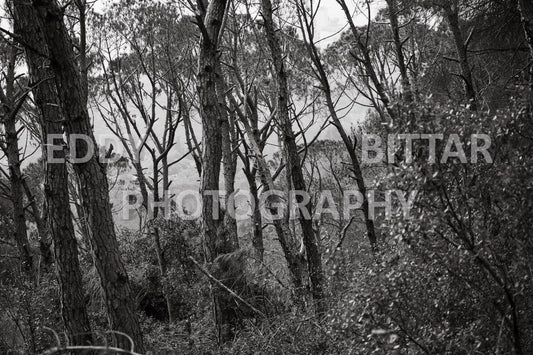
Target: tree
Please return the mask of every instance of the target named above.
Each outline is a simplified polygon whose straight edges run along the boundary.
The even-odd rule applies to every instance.
[[[75,345],[86,345],[92,343],[91,327],[89,323],[83,290],[82,277],[78,257],[77,243],[72,222],[69,202],[68,183],[68,173],[66,163],[49,163],[47,158],[65,159],[65,153],[62,148],[54,157],[48,157],[47,143],[57,146],[63,146],[62,136],[63,132],[61,121],[63,114],[59,109],[57,91],[52,81],[53,73],[48,69],[47,48],[44,41],[44,35],[39,27],[35,10],[27,4],[15,3],[15,33],[22,38],[26,46],[25,51],[31,82],[36,83],[32,90],[35,102],[40,112],[39,122],[41,130],[43,156],[46,164],[45,177],[45,193],[50,227],[54,245],[54,252],[57,277],[60,285],[61,303],[61,311],[66,331]],[[54,139],[47,139],[56,135]]]
[[[142,212],[139,216],[140,224],[147,229],[152,238],[161,278],[166,278],[169,261],[165,257],[165,247],[161,242],[158,229],[154,224],[155,219],[165,216],[168,211],[155,206],[171,198],[170,189],[173,182],[170,177],[170,169],[189,155],[190,151],[177,158],[176,137],[181,122],[189,121],[190,102],[187,98],[186,82],[191,80],[192,74],[184,68],[191,64],[192,50],[191,46],[192,30],[189,17],[182,17],[178,22],[179,8],[172,5],[155,4],[139,2],[131,5],[115,4],[105,14],[97,16],[94,25],[107,29],[97,34],[100,44],[98,50],[98,66],[102,74],[94,78],[94,103],[108,128],[120,141],[135,171],[142,200]],[[173,320],[171,303],[164,284],[163,289],[167,303],[169,322]],[[150,160],[142,159],[142,152],[148,152]],[[180,33],[180,38],[175,37],[173,33]],[[151,170],[146,168],[151,162]]]
[[[262,0],[261,5],[261,9],[265,27],[265,32],[272,57],[273,69],[273,75],[276,79],[278,97],[277,102],[278,118],[280,123],[286,158],[287,162],[286,171],[291,180],[294,190],[299,191],[306,191],[301,164],[289,115],[289,109],[288,104],[289,96],[286,70],[283,61],[282,52],[276,32],[276,28],[273,19],[273,12],[270,0]],[[324,301],[324,285],[322,265],[320,252],[316,236],[314,232],[310,215],[311,209],[311,202],[309,201],[303,205],[304,212],[299,208],[300,221],[303,237],[303,241],[307,255],[307,261],[312,295],[315,302],[315,308],[318,314],[326,309]],[[297,203],[302,204],[303,196],[299,195],[297,198]]]
[[[531,58],[533,58],[533,4],[526,0],[518,0],[518,7],[520,14],[525,36],[529,49]],[[533,105],[533,66],[530,66],[530,100]]]
[[[310,8],[311,14],[309,14],[303,2],[299,1],[297,4],[297,8],[300,19],[300,24],[302,33],[307,46],[309,55],[315,68],[316,76],[325,97],[326,105],[333,123],[341,138],[350,157],[350,161],[352,166],[351,170],[354,175],[354,179],[360,192],[363,196],[362,208],[364,216],[368,239],[372,247],[375,248],[377,240],[373,221],[369,215],[369,206],[366,188],[360,163],[355,150],[357,142],[352,140],[346,132],[339,118],[332,94],[331,86],[320,54],[315,44],[314,35],[314,26],[312,13],[319,9]]]
[[[202,231],[204,239],[206,258],[208,262],[213,262],[219,255],[234,252],[236,246],[228,235],[220,225],[219,217],[214,214],[213,209],[219,210],[218,192],[219,186],[220,165],[222,158],[222,152],[220,148],[222,144],[221,124],[222,112],[225,108],[223,104],[224,98],[218,95],[217,84],[220,74],[219,69],[218,54],[223,21],[227,5],[225,0],[211,0],[206,9],[203,2],[199,1],[197,18],[196,20],[201,32],[200,49],[198,60],[198,94],[200,102],[200,114],[203,126],[202,147],[203,145],[201,186],[202,202]],[[220,344],[229,340],[232,336],[235,317],[228,304],[221,296],[214,292],[213,296],[215,321],[217,328],[217,338]]]
[[[350,55],[359,63],[364,67],[365,74],[369,77],[369,90],[371,94],[374,91],[384,107],[385,111],[393,121],[397,119],[397,113],[393,110],[390,96],[387,92],[383,82],[380,78],[373,63],[370,49],[368,45],[369,37],[369,32],[371,21],[370,16],[368,19],[366,38],[360,32],[353,20],[348,6],[345,0],[336,0],[342,9],[349,25],[350,30],[355,41],[354,50],[350,52]],[[386,121],[386,118],[379,108],[378,104],[374,102],[374,107],[379,111],[383,121]],[[366,6],[370,6],[368,2]]]
[[[109,201],[108,184],[105,168],[98,160],[96,145],[86,105],[85,95],[73,52],[72,45],[63,21],[63,14],[57,3],[53,0],[38,2],[33,5],[37,13],[38,23],[42,28],[51,59],[51,66],[65,119],[65,129],[69,138],[74,134],[83,135],[89,139],[89,143],[79,140],[75,142],[75,153],[77,157],[90,156],[90,160],[82,164],[74,164],[74,169],[80,181],[83,206],[87,212],[92,233],[91,241],[96,265],[105,297],[109,321],[111,328],[129,335],[133,341],[138,352],[144,351],[143,339],[137,319],[128,277],[120,256]],[[118,346],[126,349],[130,348],[129,340],[119,335],[116,340]]]
[[[388,15],[393,36],[394,45],[396,53],[397,61],[398,68],[400,72],[402,89],[405,96],[405,100],[407,104],[412,104],[413,98],[406,60],[405,59],[403,47],[405,39],[404,41],[400,35],[400,27],[398,19],[399,11],[397,4],[397,0],[387,0]]]
[[[13,204],[13,218],[15,226],[14,239],[17,245],[22,263],[22,268],[27,274],[30,280],[35,281],[35,274],[32,254],[26,228],[26,220],[24,202],[24,190],[18,141],[20,132],[16,126],[18,116],[28,94],[25,90],[17,90],[15,67],[18,59],[20,50],[13,42],[7,49],[7,63],[5,90],[0,87],[0,102],[3,107],[0,121],[3,125],[5,130],[5,141],[0,143],[0,147],[7,157],[9,168],[9,179],[11,187],[11,197]]]
[[[476,95],[471,68],[469,63],[467,51],[473,29],[465,39],[465,37],[459,23],[459,0],[455,0],[453,1],[446,1],[441,4],[444,11],[450,29],[452,33],[458,58],[455,60],[459,62],[461,70],[461,78],[464,80],[465,94],[470,104],[472,110],[477,110]]]

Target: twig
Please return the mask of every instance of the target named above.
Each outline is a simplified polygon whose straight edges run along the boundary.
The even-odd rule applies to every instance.
[[[330,256],[327,260],[325,264],[327,265],[333,258],[337,250],[340,249],[341,246],[347,234],[347,231],[350,226],[355,218],[355,216],[352,216],[348,223],[344,226],[340,234],[341,236],[339,241],[336,246],[333,250]]]

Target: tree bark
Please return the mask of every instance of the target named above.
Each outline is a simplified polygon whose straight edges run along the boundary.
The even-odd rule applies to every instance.
[[[251,195],[255,202],[255,206],[252,217],[253,228],[252,245],[256,253],[256,257],[259,262],[263,262],[264,258],[263,224],[260,206],[258,205],[259,197],[259,190],[257,184],[258,172],[259,174],[258,163],[250,170],[250,160],[245,157],[248,162],[246,166],[245,174],[249,184]],[[249,107],[248,104],[249,112],[253,111],[255,113],[250,115],[251,136],[257,141],[260,139],[259,134],[257,114],[257,107]]]
[[[281,128],[287,162],[286,171],[291,177],[293,188],[297,191],[306,191],[306,186],[303,176],[302,169],[294,134],[291,123],[288,104],[289,96],[287,75],[282,56],[282,50],[276,32],[276,28],[273,19],[273,14],[272,5],[270,0],[261,0],[261,8],[268,45],[271,53],[274,70],[273,74],[276,79],[278,93],[277,102],[278,115]],[[325,312],[324,288],[324,281],[321,257],[316,236],[313,229],[311,216],[312,210],[310,201],[304,207],[310,217],[306,217],[304,212],[299,208],[299,217],[303,240],[307,255],[307,262],[311,288],[311,293],[315,303],[315,309],[317,313]],[[297,196],[297,202],[301,203],[303,196]]]
[[[86,345],[92,343],[91,329],[88,318],[83,289],[82,276],[79,263],[77,244],[70,210],[68,184],[68,171],[65,163],[47,163],[45,174],[45,196],[47,204],[49,224],[53,240],[57,279],[60,286],[61,312],[66,331],[74,345]],[[34,99],[41,114],[41,119],[40,123],[43,142],[43,157],[48,158],[46,144],[51,144],[55,146],[63,146],[63,139],[47,140],[48,135],[63,135],[63,130],[61,120],[63,116],[60,107],[56,88],[53,82],[53,73],[50,69],[48,60],[38,54],[33,49],[26,48],[26,58],[31,81],[38,84],[33,90]],[[44,38],[44,34],[38,24],[36,13],[32,7],[15,0],[15,32],[32,48],[36,49],[43,54],[48,53]],[[65,150],[59,150],[54,157],[61,159],[65,158]]]
[[[230,216],[229,209],[235,210],[235,201],[233,201],[233,206],[229,206],[228,202],[230,197],[235,191],[235,179],[237,163],[237,154],[233,152],[236,148],[235,144],[234,121],[230,113],[227,112],[227,106],[225,102],[224,87],[222,73],[219,62],[217,64],[217,94],[219,101],[221,117],[220,130],[221,128],[223,172],[225,192],[226,210],[224,217],[224,227],[228,236],[229,241],[232,245],[231,248],[235,250],[239,248],[236,219]]]
[[[33,259],[27,232],[25,212],[23,196],[24,196],[23,187],[23,179],[21,169],[21,163],[19,154],[18,139],[17,131],[14,119],[7,118],[4,120],[6,153],[9,169],[9,177],[11,188],[11,196],[13,208],[13,219],[15,228],[14,237],[21,258],[23,270],[32,278],[35,276],[33,270]]]
[[[470,104],[470,109],[474,111],[477,110],[477,104],[475,88],[474,88],[472,72],[468,62],[467,47],[468,45],[465,41],[465,39],[459,25],[458,1],[451,1],[449,2],[444,2],[445,4],[443,7],[453,38],[455,45],[461,70],[461,76],[464,82],[465,94]]]
[[[219,212],[219,199],[218,194],[219,188],[220,166],[222,158],[222,135],[221,130],[222,110],[226,109],[220,104],[224,101],[217,94],[217,83],[220,79],[218,49],[221,28],[227,4],[227,0],[211,0],[208,5],[206,11],[197,16],[197,23],[201,31],[200,50],[198,61],[198,90],[200,105],[200,111],[203,127],[201,191],[202,195],[202,229],[205,248],[205,254],[207,262],[213,262],[218,255],[234,252],[235,246],[225,229],[218,216],[214,214],[213,209]],[[229,341],[233,336],[236,313],[232,311],[231,306],[218,292],[212,292],[214,307],[214,313],[217,330],[217,337],[219,344]]]
[[[403,53],[403,43],[400,36],[400,29],[398,21],[398,10],[396,0],[387,0],[388,12],[391,27],[398,65],[400,73],[402,88],[406,102],[410,105],[413,101],[413,97],[404,54]]]
[[[173,322],[172,306],[171,301],[171,297],[168,293],[168,288],[166,284],[166,278],[168,266],[161,243],[159,228],[150,224],[149,233],[153,237],[154,245],[154,251],[156,254],[160,275],[162,290],[166,303],[169,324]],[[154,203],[159,203],[161,199],[160,197],[159,182],[160,181],[158,160],[153,155],[153,187]],[[162,159],[163,198],[167,197],[169,181],[168,180],[168,163],[167,158],[165,155]],[[160,207],[153,207],[153,211],[145,210],[148,212],[148,216],[153,212],[153,219],[148,223],[153,224],[155,220],[159,217]],[[142,202],[148,206],[148,203]]]
[[[261,207],[257,205],[257,201],[259,201],[259,197],[258,188],[256,181],[256,170],[249,172],[246,175],[250,190],[251,196],[256,203],[254,210],[252,214],[252,221],[253,225],[252,228],[253,232],[252,239],[252,245],[254,249],[256,258],[258,262],[263,262],[264,258],[264,248],[263,235],[262,218],[260,208]]]
[[[68,136],[75,134],[83,135],[90,140],[90,144],[80,140],[76,141],[74,154],[78,157],[83,157],[91,153],[89,162],[74,165],[74,169],[79,178],[81,185],[82,204],[87,212],[92,234],[91,242],[96,266],[104,292],[110,326],[114,330],[128,334],[134,342],[136,352],[145,352],[142,336],[135,312],[135,307],[127,274],[121,259],[113,221],[108,192],[108,184],[105,168],[98,160],[98,150],[96,145],[86,104],[84,93],[71,42],[63,20],[63,13],[55,0],[39,0],[32,3],[37,12],[40,26],[42,26],[51,59],[51,67],[54,73],[56,86],[65,115],[65,125]],[[130,349],[129,340],[122,336],[115,336],[118,347]]]
[[[525,36],[530,52],[530,57],[533,61],[533,3],[529,0],[518,0],[518,8],[521,16],[521,20],[524,31]],[[533,105],[533,65],[530,65],[529,80],[530,81],[529,106]]]
[[[16,98],[15,89],[15,70],[18,48],[14,45],[9,48],[5,94],[2,90],[0,101],[4,109],[0,113],[2,114],[0,122],[3,123],[5,130],[5,143],[1,143],[8,162],[9,172],[9,178],[11,189],[12,210],[14,227],[14,239],[19,253],[22,269],[33,281],[35,276],[34,270],[33,259],[27,232],[24,202],[23,180],[21,168],[21,160],[19,155],[18,136],[16,125],[17,116],[22,104],[21,100],[25,100],[25,97]]]
[[[52,246],[52,242],[47,224],[44,220],[44,216],[42,212],[44,209],[40,210],[35,199],[35,197],[28,185],[27,181],[23,178],[22,182],[25,193],[28,200],[28,204],[31,209],[32,213],[36,226],[39,238],[39,247],[41,256],[45,265],[49,265],[53,263]]]

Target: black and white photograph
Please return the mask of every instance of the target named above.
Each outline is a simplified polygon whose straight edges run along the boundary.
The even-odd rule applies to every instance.
[[[0,0],[0,355],[418,355],[533,355],[533,0]]]

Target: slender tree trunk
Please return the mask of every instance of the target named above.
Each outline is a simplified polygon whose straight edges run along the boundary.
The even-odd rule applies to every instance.
[[[219,63],[217,63],[217,95],[220,101],[219,105],[221,113],[221,121],[220,125],[222,142],[222,154],[224,183],[225,189],[226,212],[224,216],[224,226],[229,239],[232,244],[232,249],[237,250],[239,247],[236,218],[230,217],[229,208],[235,209],[235,203],[229,207],[229,198],[235,191],[235,180],[237,160],[236,159],[237,155],[234,151],[235,147],[234,124],[231,114],[227,112],[223,87],[224,87],[222,73]]]
[[[262,15],[264,19],[267,41],[271,53],[277,85],[278,93],[278,100],[277,105],[279,120],[281,126],[287,160],[286,172],[291,176],[293,188],[297,191],[306,191],[305,182],[303,176],[302,169],[294,134],[292,130],[288,106],[289,94],[288,89],[287,76],[282,56],[282,52],[273,19],[273,14],[272,5],[270,0],[262,0],[261,5]],[[326,309],[324,297],[324,281],[321,257],[316,236],[313,230],[312,219],[305,216],[304,212],[300,208],[300,225],[302,230],[303,240],[307,255],[307,262],[312,294],[315,304],[315,309],[319,314]],[[308,215],[312,214],[311,201],[305,205]],[[301,203],[302,196],[297,196],[297,202]]]
[[[295,290],[295,303],[298,308],[302,309],[304,304],[304,271],[305,261],[302,254],[298,250],[298,244],[290,230],[288,222],[285,218],[281,217],[272,221],[288,266],[289,272],[291,276],[291,281]],[[275,190],[274,181],[262,152],[262,148],[259,143],[259,139],[256,127],[256,123],[258,119],[256,108],[252,108],[250,104],[247,105],[250,112],[250,120],[253,127],[251,126],[247,116],[241,111],[233,95],[228,95],[231,105],[239,115],[240,121],[243,125],[257,166],[257,172],[263,185],[263,193],[270,191]],[[280,213],[271,207],[272,200],[267,201],[269,212],[273,215]],[[256,206],[260,217],[260,206]],[[256,225],[255,228],[261,227]]]
[[[49,224],[54,244],[54,252],[57,276],[60,287],[61,312],[66,331],[72,340],[72,344],[83,345],[92,343],[92,336],[84,296],[81,270],[79,265],[77,243],[70,211],[68,184],[68,171],[65,163],[47,163],[45,174],[45,196],[47,204]],[[34,99],[42,117],[40,124],[43,142],[43,156],[47,159],[47,149],[44,143],[48,143],[57,146],[63,146],[63,140],[56,138],[53,142],[47,139],[48,135],[63,135],[63,129],[61,120],[63,115],[59,106],[57,91],[52,79],[54,75],[50,69],[48,60],[32,49],[26,48],[26,59],[29,70],[31,81],[38,84],[33,91]],[[38,25],[37,17],[33,8],[28,4],[24,4],[20,1],[15,1],[15,31],[31,48],[36,49],[43,54],[48,54],[42,30]],[[56,152],[55,158],[61,159],[65,158],[65,153],[62,149]]]
[[[363,201],[362,206],[368,238],[372,248],[375,249],[377,242],[375,231],[374,223],[369,214],[369,205],[366,188],[359,160],[355,151],[355,145],[346,132],[337,114],[334,102],[332,98],[330,83],[319,52],[314,42],[313,31],[313,25],[301,6],[298,9],[302,18],[301,24],[304,31],[304,38],[306,39],[308,51],[311,59],[316,69],[317,76],[326,100],[326,104],[333,123],[339,133],[349,155],[355,180],[359,191],[363,196]]]
[[[152,225],[149,229],[154,242],[154,250],[156,254],[160,275],[162,290],[165,300],[167,308],[168,319],[171,324],[173,322],[171,298],[167,291],[168,291],[167,282],[166,278],[168,267],[167,263],[161,243],[159,229],[155,226]],[[161,200],[159,188],[159,166],[154,156],[153,177],[153,184],[154,202],[157,203]],[[168,167],[167,158],[163,156],[162,163],[163,167],[162,171],[163,187],[163,198],[166,198],[167,189],[169,184],[168,179]],[[160,207],[153,207],[153,218],[151,222],[152,223],[159,217]]]
[[[18,48],[14,45],[9,48],[5,95],[2,95],[2,100],[1,104],[6,108],[2,114],[2,120],[5,130],[5,144],[3,147],[7,159],[9,170],[9,178],[11,189],[11,194],[14,229],[14,239],[18,249],[22,268],[33,281],[35,276],[34,271],[33,258],[27,232],[24,202],[23,180],[21,168],[21,162],[19,154],[18,138],[18,134],[16,126],[16,120],[21,106],[21,102],[16,102],[15,95],[15,68],[17,57]],[[24,100],[24,98],[19,98],[19,100]]]
[[[257,179],[259,176],[259,170],[257,162],[253,169],[249,169],[250,165],[248,162],[248,168],[246,175],[249,184],[251,195],[255,202],[255,206],[252,217],[253,227],[253,231],[252,244],[256,253],[256,257],[259,262],[263,262],[264,258],[263,224],[260,206],[259,205],[259,190],[257,184]],[[248,106],[249,111],[254,113],[250,115],[251,137],[252,135],[257,143],[260,138],[259,134],[257,114],[257,108],[254,100],[250,100],[250,104],[253,101],[253,107]]]
[[[78,10],[79,16],[79,26],[80,32],[79,37],[79,53],[78,57],[80,77],[81,81],[81,86],[83,90],[83,95],[86,105],[88,100],[88,73],[87,50],[87,30],[86,25],[87,11],[86,0],[74,0],[75,4]]]
[[[354,58],[360,63],[362,64],[373,86],[370,90],[375,89],[379,98],[383,105],[385,110],[392,120],[396,120],[397,116],[391,105],[390,99],[383,84],[379,78],[374,67],[368,46],[361,36],[352,18],[352,15],[345,1],[346,0],[336,0],[341,7],[347,20],[351,31],[355,39],[357,47],[362,56],[362,58],[353,53]],[[379,105],[375,104],[376,108],[381,114],[381,109],[377,107]]]
[[[142,202],[142,207],[144,208],[145,212],[148,212],[148,191],[146,177],[143,170],[142,165],[138,159],[140,159],[141,158],[136,158],[136,159],[132,164],[135,170],[136,175],[139,183],[139,187],[143,201]]]
[[[402,87],[405,100],[408,104],[412,104],[413,98],[410,81],[404,56],[403,51],[403,43],[400,36],[400,29],[398,21],[398,10],[396,0],[387,0],[388,12],[392,31],[398,66],[400,73]]]
[[[113,221],[108,192],[108,184],[105,168],[98,160],[98,153],[84,96],[84,91],[75,59],[71,42],[63,20],[63,13],[55,0],[42,0],[33,3],[38,13],[40,26],[42,26],[51,59],[51,65],[62,106],[65,113],[65,127],[68,135],[81,134],[90,140],[89,144],[80,140],[76,141],[74,154],[79,157],[90,156],[90,160],[82,164],[74,164],[74,169],[79,178],[81,186],[82,203],[88,214],[92,235],[91,241],[96,266],[104,292],[110,326],[114,330],[128,334],[134,342],[136,352],[145,352],[142,336],[135,312],[135,306],[127,274],[121,259]],[[122,336],[116,336],[117,346],[127,349],[131,348],[129,340]],[[93,148],[93,153],[88,149]]]
[[[465,41],[465,39],[459,25],[459,17],[458,10],[459,12],[457,1],[451,1],[449,2],[445,2],[444,11],[452,34],[456,49],[461,70],[461,74],[464,84],[466,97],[470,103],[470,109],[474,111],[477,110],[477,104],[475,88],[474,88],[472,72],[468,62],[467,47],[468,45]]]
[[[24,178],[22,182],[23,184],[24,190],[35,221],[39,238],[39,247],[41,256],[45,265],[49,265],[53,263],[52,247],[52,243],[47,225],[43,218],[44,218],[43,214],[37,205],[34,194],[32,192],[26,180]]]
[[[190,115],[190,111],[188,107],[185,107],[185,100],[180,99],[180,105],[184,105],[183,116],[183,120],[186,138],[186,143],[189,150],[190,151],[195,163],[195,166],[199,176],[201,176],[202,172],[201,151],[200,146],[197,141],[194,132],[191,122]]]
[[[33,278],[33,259],[28,237],[27,232],[24,204],[23,179],[20,165],[21,165],[19,153],[17,128],[16,128],[14,119],[6,119],[4,121],[6,139],[5,140],[7,158],[9,169],[9,176],[11,188],[11,196],[13,208],[13,218],[15,229],[14,239],[17,245],[22,262],[23,269]]]
[[[298,244],[291,232],[288,223],[286,219],[282,217],[274,220],[273,222],[282,250],[283,251],[295,290],[295,302],[298,307],[302,309],[304,298],[304,293],[303,272],[305,261],[298,250]],[[266,162],[263,156],[260,148],[248,124],[243,120],[250,144],[257,162],[259,175],[263,186],[263,194],[276,189],[274,183]],[[269,201],[269,210],[274,215],[280,213],[270,207]]]
[[[254,249],[255,253],[255,257],[258,262],[263,262],[264,258],[264,246],[263,239],[262,218],[261,213],[260,206],[258,206],[259,197],[258,188],[256,181],[256,169],[248,173],[251,175],[246,174],[251,196],[255,202],[255,207],[252,214],[253,231],[252,240],[252,245]]]
[[[518,0],[518,7],[521,17],[522,25],[524,30],[525,36],[530,52],[530,59],[533,60],[533,3],[529,0]],[[529,104],[533,106],[533,65],[530,65],[529,81],[530,83]]]
[[[359,160],[355,151],[354,144],[345,131],[336,112],[331,96],[331,92],[328,90],[326,96],[326,102],[333,121],[349,154],[352,167],[352,171],[359,191],[363,196],[362,209],[366,226],[368,239],[372,248],[375,249],[377,244],[377,240],[374,223],[372,219],[370,219],[369,208],[369,203],[367,195],[367,191],[364,180],[362,171]]]

